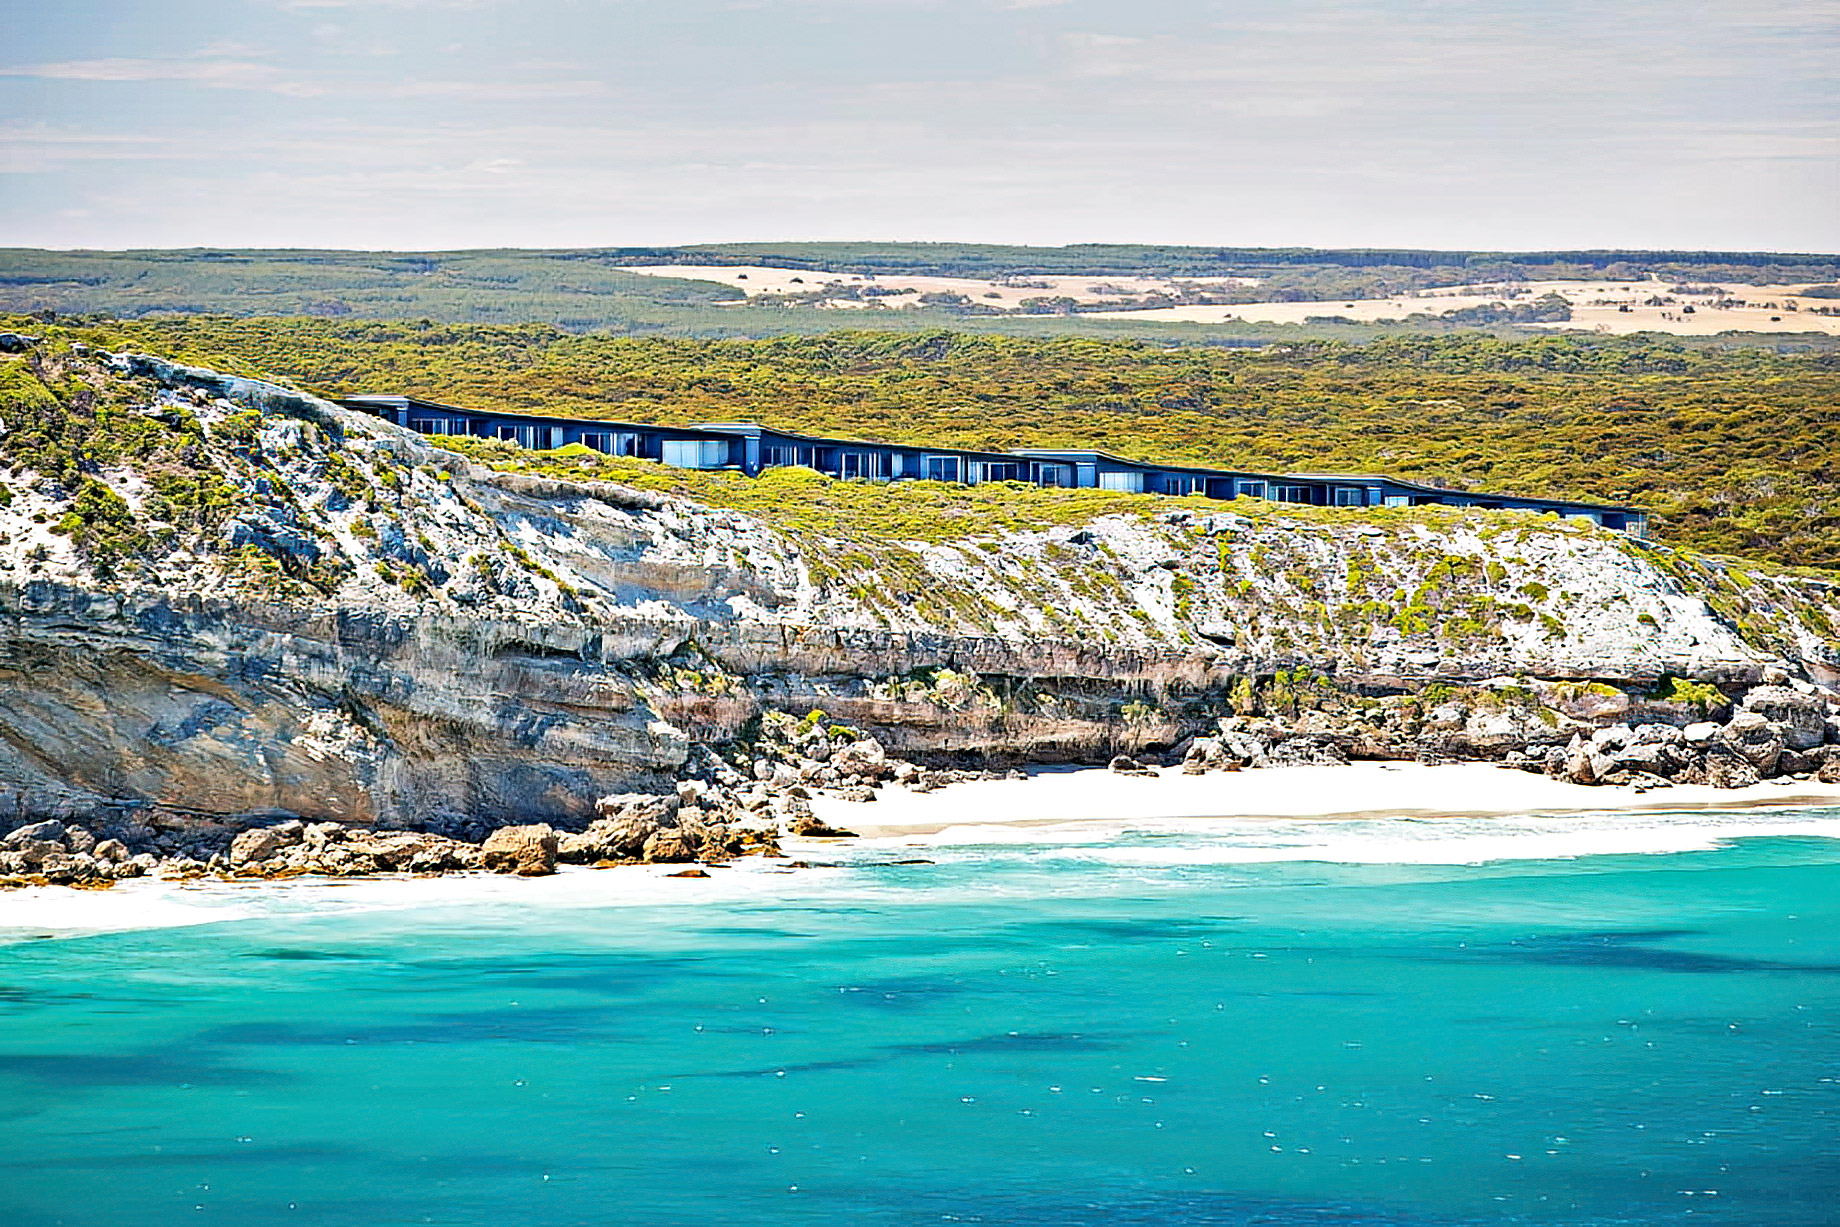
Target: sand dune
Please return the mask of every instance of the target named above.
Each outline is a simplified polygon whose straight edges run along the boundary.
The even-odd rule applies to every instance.
[[[1436,314],[1494,303],[1522,304],[1555,292],[1572,303],[1572,320],[1528,325],[1537,328],[1623,334],[1646,331],[1683,335],[1713,335],[1728,331],[1767,332],[1814,332],[1840,336],[1840,315],[1817,314],[1822,311],[1840,311],[1840,301],[1811,298],[1797,293],[1799,286],[1755,286],[1732,283],[1695,283],[1700,293],[1676,293],[1667,283],[1635,281],[1552,281],[1485,287],[1466,286],[1425,290],[1415,295],[1376,299],[1176,307],[1139,311],[1092,312],[1096,318],[1222,323],[1234,320],[1298,324],[1315,317],[1340,317],[1354,322],[1403,321],[1415,314]]]
[[[1572,303],[1572,320],[1526,325],[1551,330],[1620,334],[1647,331],[1684,335],[1713,335],[1728,331],[1768,333],[1809,332],[1840,335],[1840,300],[1809,298],[1793,285],[1752,286],[1735,283],[1695,283],[1690,292],[1660,281],[1554,280],[1519,283],[1443,287],[1390,298],[1131,308],[1082,312],[1091,318],[1216,324],[1238,321],[1295,325],[1326,317],[1361,323],[1404,321],[1417,314],[1432,315],[1497,303],[1524,304],[1553,292]],[[901,309],[923,306],[922,295],[953,294],[992,309],[1019,313],[1029,298],[1066,298],[1084,306],[1181,293],[1182,287],[1221,290],[1258,281],[1252,278],[1196,278],[1049,276],[992,280],[914,275],[866,275],[757,266],[653,265],[627,267],[636,274],[716,282],[742,290],[752,299],[816,295],[817,306],[835,309]]]
[[[921,294],[956,294],[989,307],[1016,312],[1027,299],[1063,297],[1085,304],[1177,292],[1176,281],[1157,277],[1076,276],[1031,276],[993,280],[902,274],[865,275],[756,266],[651,265],[626,267],[623,271],[645,275],[709,281],[742,289],[751,299],[771,295],[807,295],[833,288],[839,294],[822,305],[841,308],[918,306]],[[1257,283],[1255,278],[1183,278],[1182,285],[1218,288]],[[868,288],[885,292],[862,300],[852,296]]]

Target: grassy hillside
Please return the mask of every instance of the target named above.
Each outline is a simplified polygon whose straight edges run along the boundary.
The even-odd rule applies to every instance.
[[[1840,567],[1840,357],[1699,349],[1654,337],[1503,340],[1479,334],[1382,340],[1362,346],[1310,342],[1258,351],[1069,338],[1037,339],[951,333],[838,332],[821,336],[719,341],[575,335],[543,324],[505,327],[306,320],[163,318],[43,331],[249,373],[275,375],[324,394],[400,391],[461,404],[666,423],[748,419],[817,433],[1001,448],[1026,445],[1097,446],[1130,456],[1264,469],[1376,470],[1481,489],[1634,503],[1651,511],[1660,538],[1701,549],[1803,565]]]
[[[740,291],[713,283],[643,276],[621,271],[622,264],[757,263],[869,273],[918,272],[988,278],[1035,274],[1252,276],[1260,283],[1232,290],[1234,300],[1326,301],[1351,296],[1393,295],[1431,286],[1572,276],[1662,276],[1673,279],[1818,282],[1840,278],[1840,257],[1739,253],[1511,253],[1217,249],[1114,245],[1038,248],[956,244],[811,243],[563,250],[489,250],[409,253],[300,250],[53,251],[0,248],[0,311],[138,317],[153,314],[303,315],[337,319],[427,319],[444,322],[509,323],[538,320],[576,331],[720,337],[820,333],[837,327],[836,313],[803,306],[746,304]],[[1314,335],[1361,341],[1440,325],[1208,325],[1116,320],[980,317],[945,306],[914,312],[864,313],[851,327],[900,329],[951,327],[1008,335],[1073,335],[1194,341],[1238,338],[1295,339]]]

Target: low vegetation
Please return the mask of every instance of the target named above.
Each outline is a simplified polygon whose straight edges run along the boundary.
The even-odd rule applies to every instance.
[[[1840,567],[1840,356],[1708,349],[1657,337],[1501,339],[1479,333],[1382,339],[1362,346],[1316,341],[1252,350],[1066,338],[1031,339],[944,332],[836,332],[820,336],[724,341],[575,335],[554,327],[185,317],[37,329],[44,333],[168,355],[220,369],[279,377],[323,394],[400,391],[464,405],[660,423],[744,419],[812,433],[1001,449],[1017,446],[1092,446],[1139,458],[1269,470],[1375,471],[1466,488],[1636,504],[1650,512],[1657,537],[1679,545],[1795,565]]]
[[[623,267],[642,264],[748,264],[866,274],[907,273],[1010,280],[1047,275],[1247,279],[1248,284],[1192,286],[1182,302],[1322,301],[1393,296],[1439,286],[1598,277],[1768,284],[1825,282],[1840,277],[1840,262],[1831,256],[1685,252],[1467,252],[1166,247],[1150,245],[1081,245],[1054,248],[964,244],[770,243],[676,247],[398,252],[319,250],[51,251],[0,249],[0,311],[140,317],[155,314],[304,315],[335,319],[405,319],[504,324],[535,320],[573,331],[599,330],[631,335],[756,336],[827,331],[837,315],[791,297],[775,305],[744,301],[739,290],[708,282],[634,275]],[[1353,324],[1329,312],[1303,325],[1185,323],[1067,318],[1070,300],[1041,297],[1024,317],[991,316],[986,305],[953,293],[916,296],[923,310],[862,319],[857,326],[898,329],[946,326],[1015,335],[1139,336],[1175,340],[1378,336],[1483,325],[1514,335],[1528,322],[1566,317],[1522,304],[1448,321],[1421,318],[1389,325]]]

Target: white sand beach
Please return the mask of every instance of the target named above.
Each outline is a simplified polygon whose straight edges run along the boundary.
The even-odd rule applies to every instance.
[[[1782,779],[1735,790],[1683,785],[1640,793],[1625,787],[1589,787],[1487,764],[1356,763],[1343,766],[1290,767],[1190,776],[1175,768],[1163,768],[1156,777],[1122,775],[1103,769],[1041,770],[1024,780],[975,781],[921,794],[890,785],[874,803],[856,803],[821,797],[812,801],[815,814],[826,822],[870,837],[931,834],[953,827],[1235,818],[1347,818],[1521,815],[1615,811],[1704,810],[1765,805],[1840,805],[1840,786]]]

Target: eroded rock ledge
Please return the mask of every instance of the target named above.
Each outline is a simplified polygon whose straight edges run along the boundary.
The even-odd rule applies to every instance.
[[[801,792],[828,788],[861,800],[889,783],[919,787],[1036,762],[1278,765],[1349,758],[1490,759],[1590,782],[1711,781],[1830,771],[1840,651],[1840,582],[1645,545],[1576,525],[1501,515],[1188,508],[1146,498],[1140,511],[923,541],[818,538],[742,514],[608,483],[495,471],[382,422],[283,388],[128,356],[27,350],[42,391],[8,420],[9,501],[0,502],[0,832],[55,822],[1,852],[0,871],[20,879],[147,872],[431,872],[540,862],[541,831],[511,850],[485,847],[502,827],[548,827],[563,861],[732,857],[808,825]],[[135,421],[139,451],[99,463],[53,445],[58,430],[106,430],[94,407],[106,396],[113,422]],[[631,795],[665,799],[637,843],[601,800]]]

